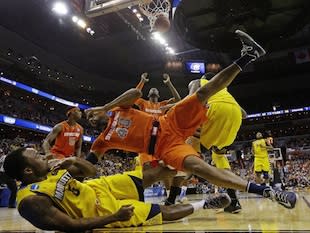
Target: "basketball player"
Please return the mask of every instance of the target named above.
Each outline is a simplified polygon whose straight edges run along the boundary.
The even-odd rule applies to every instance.
[[[258,132],[256,134],[256,140],[252,142],[252,151],[254,155],[254,171],[256,175],[256,180],[255,178],[256,183],[263,184],[269,183],[270,162],[269,160],[268,151],[273,149],[272,145],[267,145],[266,139],[264,139],[262,133]],[[263,173],[263,180],[261,177]]]
[[[206,121],[207,103],[209,98],[216,93],[229,85],[245,66],[254,61],[265,54],[264,49],[259,45],[248,35],[241,31],[237,30],[236,33],[243,45],[241,52],[242,56],[229,66],[216,75],[205,85],[199,88],[194,94],[187,97],[170,109],[167,114],[156,119],[151,115],[132,108],[131,107],[136,100],[141,97],[141,91],[137,89],[130,89],[114,100],[102,107],[97,107],[86,110],[86,113],[92,125],[96,125],[100,121],[108,122],[107,126],[93,144],[91,150],[91,155],[95,161],[99,159],[107,150],[115,148],[138,153],[146,153],[151,154],[177,170],[188,172],[201,177],[218,186],[255,193],[274,200],[288,208],[294,208],[297,198],[296,194],[292,192],[283,192],[275,191],[267,186],[261,186],[244,180],[227,170],[221,170],[211,166],[200,158],[195,150],[184,141],[189,137],[194,134],[196,130],[202,123]]]
[[[81,119],[82,113],[78,107],[69,107],[66,113],[68,119],[56,125],[48,135],[44,141],[42,146],[47,157],[52,158],[62,159],[67,157],[74,156],[80,157],[81,155],[82,140],[83,132],[83,128],[76,122]],[[50,145],[55,141],[53,146]]]
[[[232,95],[228,91],[226,87],[209,98],[208,102],[207,121],[202,126],[200,130],[200,142],[203,146],[209,150],[212,149],[212,162],[217,168],[231,170],[229,162],[225,155],[227,151],[226,147],[231,145],[235,139],[238,131],[241,125],[242,119],[246,118],[246,113],[239,105]],[[201,79],[193,80],[189,85],[189,95],[193,94],[197,89],[207,84],[211,78],[212,78],[216,75],[212,73],[206,73]],[[226,212],[235,213],[241,212],[241,206],[237,198],[235,189],[227,189],[227,194],[231,197],[232,201],[231,205],[223,210]],[[199,139],[192,138],[198,142],[199,144]]]
[[[215,196],[211,196],[206,199],[194,203],[167,207],[149,203],[144,203],[143,189],[156,181],[167,176],[173,176],[176,172],[165,167],[160,166],[155,169],[142,170],[94,179],[81,182],[74,178],[82,179],[86,177],[91,177],[96,175],[96,168],[89,162],[81,158],[73,157],[50,162],[50,163],[34,149],[26,148],[19,148],[8,155],[5,160],[4,165],[5,172],[11,177],[16,179],[22,181],[22,187],[17,193],[18,210],[21,215],[35,226],[45,230],[53,230],[69,232],[82,232],[96,228],[109,227],[125,227],[160,224],[164,221],[171,221],[179,219],[189,215],[199,209],[209,209],[220,208],[229,205],[230,199],[227,194],[223,194]]]
[[[163,76],[163,81],[165,85],[167,85],[173,97],[167,100],[159,101],[159,97],[160,97],[158,89],[154,88],[150,88],[148,96],[149,100],[145,100],[140,97],[135,103],[139,108],[140,110],[151,114],[156,117],[164,115],[165,111],[163,110],[166,105],[172,104],[177,102],[181,100],[181,98],[175,87],[174,87],[172,83],[169,75],[165,73]],[[163,180],[166,188],[168,198],[165,202],[166,206],[167,205],[175,204],[176,197],[181,191],[179,187],[183,182],[184,173],[179,172],[175,178],[167,180]],[[140,167],[148,163],[154,162],[158,159],[151,155],[144,153],[140,153],[139,156],[140,162],[139,160]],[[147,78],[148,74],[146,73],[142,73],[140,81],[136,88],[142,91],[144,84],[150,80]],[[183,187],[183,197],[186,192],[185,187]]]
[[[181,100],[181,98],[179,94],[173,85],[168,74],[163,74],[163,81],[165,85],[167,85],[172,94],[173,98],[168,99],[168,100],[159,101],[160,96],[157,88],[151,88],[149,91],[148,96],[149,100],[145,100],[142,98],[137,99],[134,104],[135,105],[142,111],[151,114],[155,117],[158,117],[164,115],[164,110],[163,112],[162,107],[168,104],[177,102]],[[146,162],[150,162],[158,159],[155,158],[151,155],[143,153],[139,153],[140,165],[143,166]],[[138,89],[142,91],[143,87],[144,87],[145,83],[149,82],[148,75],[148,73],[144,73],[141,75],[141,79],[139,83],[136,87]]]

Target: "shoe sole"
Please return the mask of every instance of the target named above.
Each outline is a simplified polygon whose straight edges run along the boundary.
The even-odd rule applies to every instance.
[[[266,54],[266,52],[263,47],[258,44],[251,36],[244,32],[240,30],[236,30],[235,32],[236,34],[241,36],[246,37],[250,40],[263,52],[260,56],[260,57]]]

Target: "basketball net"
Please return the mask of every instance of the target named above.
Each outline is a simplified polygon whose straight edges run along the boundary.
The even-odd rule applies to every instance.
[[[169,13],[171,6],[169,0],[153,0],[149,3],[140,4],[139,6],[141,10],[143,14],[147,16],[150,23],[150,27],[151,27],[150,31],[152,32],[153,31],[155,22],[160,15],[162,15],[167,18],[168,21],[169,19]]]

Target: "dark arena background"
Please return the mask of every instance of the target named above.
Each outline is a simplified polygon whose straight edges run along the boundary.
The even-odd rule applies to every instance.
[[[227,89],[247,114],[242,123],[235,139],[222,156],[228,159],[232,172],[252,183],[263,177],[269,186],[282,192],[294,192],[299,196],[295,208],[287,209],[275,202],[244,191],[236,191],[242,208],[235,214],[219,208],[209,210],[201,209],[186,217],[173,221],[164,221],[160,224],[119,228],[96,227],[89,231],[77,230],[77,232],[297,232],[310,232],[310,33],[310,0],[116,0],[0,0],[0,232],[73,232],[69,230],[56,231],[33,225],[19,214],[14,192],[24,187],[21,182],[8,177],[3,166],[6,156],[20,147],[35,148],[43,159],[48,156],[45,145],[47,136],[58,123],[71,119],[71,109],[81,109],[82,117],[76,121],[83,129],[81,152],[77,155],[84,160],[89,153],[93,143],[102,131],[102,127],[93,127],[84,111],[92,107],[105,105],[129,89],[136,87],[144,73],[148,73],[142,93],[144,99],[149,100],[149,88],[158,88],[160,101],[172,98],[171,89],[162,74],[167,74],[182,99],[188,95],[188,85],[193,80],[199,79],[208,72],[218,74],[240,57],[241,44],[234,30],[240,30],[249,34],[266,50],[266,55],[247,65]],[[108,176],[135,170],[139,166],[137,153],[114,148],[105,153],[96,165],[97,176]],[[193,203],[228,191],[197,176],[191,176],[184,185],[186,197],[176,197],[176,204]],[[254,165],[255,155],[253,143],[258,132],[262,133],[263,140],[267,147],[270,170],[265,175],[257,176]],[[144,189],[145,202],[164,205],[170,189],[162,180]],[[201,145],[201,157],[210,165],[215,166],[210,148]],[[214,137],[225,136],[229,130],[222,125]],[[118,136],[126,139],[127,131],[121,131]],[[58,139],[52,138],[51,147]],[[59,211],[67,212],[58,207]]]

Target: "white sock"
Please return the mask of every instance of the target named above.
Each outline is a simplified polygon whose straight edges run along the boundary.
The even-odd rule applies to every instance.
[[[168,198],[170,194],[170,190],[166,190],[167,196]]]
[[[187,186],[182,186],[181,189],[180,198],[185,197],[186,196]]]
[[[192,204],[194,211],[194,212],[200,209],[202,209],[205,203],[205,200],[201,200],[201,201],[193,203],[190,203],[191,206]]]

